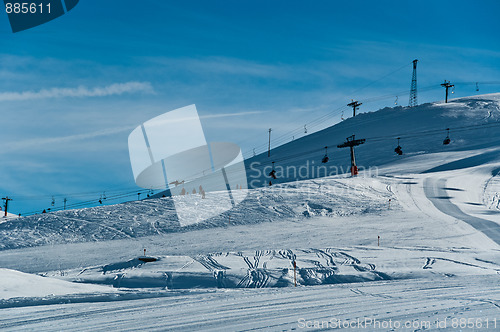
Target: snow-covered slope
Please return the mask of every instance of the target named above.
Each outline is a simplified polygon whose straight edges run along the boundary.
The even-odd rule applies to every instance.
[[[325,145],[335,146],[353,134],[368,141],[356,149],[358,164],[364,168],[356,178],[343,174],[349,161],[348,151],[332,148],[328,165],[338,171],[331,176],[318,178],[316,173],[298,181],[283,174],[273,185],[251,189],[246,200],[228,212],[199,224],[181,227],[169,197],[94,208],[59,212],[21,218],[0,224],[0,267],[38,274],[45,277],[26,275],[7,270],[0,274],[0,280],[10,280],[0,305],[9,318],[0,317],[0,329],[54,329],[52,322],[63,322],[67,328],[95,329],[104,327],[123,329],[239,330],[246,329],[286,330],[300,328],[301,322],[336,319],[350,321],[366,317],[419,324],[429,321],[431,325],[412,325],[413,329],[439,329],[439,323],[447,320],[446,328],[452,328],[451,319],[469,318],[489,320],[489,329],[497,330],[492,321],[500,306],[498,275],[500,271],[500,137],[497,133],[500,128],[500,93],[455,100],[447,104],[427,104],[412,108],[393,108],[362,115],[272,150],[272,159],[260,155],[246,162],[257,172],[274,160],[278,166],[298,167],[320,163]],[[60,285],[60,293],[37,292],[24,281],[33,277],[38,282]],[[395,155],[395,137],[401,137],[404,156]],[[147,263],[139,259],[145,248],[157,261]],[[445,146],[441,143],[449,127],[452,144]],[[71,289],[75,282],[84,288]],[[19,282],[12,283],[13,277],[19,276]],[[63,308],[68,315],[57,314]],[[268,181],[262,174],[258,179]]]
[[[341,330],[374,331],[455,331],[459,330],[498,331],[498,301],[500,289],[490,287],[498,280],[498,276],[481,276],[473,279],[465,277],[443,279],[438,282],[433,279],[386,281],[312,287],[293,287],[277,289],[252,289],[224,291],[199,290],[187,292],[178,292],[130,301],[114,301],[87,303],[45,305],[2,309],[3,315],[0,319],[0,328],[5,331],[22,330],[50,331],[64,329],[75,331],[119,330],[124,331],[150,330],[177,331],[262,331],[326,330],[341,326]],[[459,329],[459,324],[469,321],[481,328],[474,329]]]
[[[12,214],[8,212],[6,216],[5,213],[5,212],[0,210],[0,224],[8,221],[9,220],[10,220],[18,218],[18,215]]]
[[[500,116],[500,93],[452,100],[448,103],[430,103],[411,108],[407,107],[386,108],[375,112],[359,114],[336,125],[273,149],[270,158],[265,153],[246,160],[247,172],[251,188],[268,184],[267,172],[263,171],[265,167],[269,168],[274,160],[279,179],[275,183],[324,176],[325,171],[318,166],[326,166],[330,175],[349,172],[350,168],[349,148],[338,149],[337,145],[342,143],[353,134],[357,139],[366,138],[366,143],[355,148],[357,164],[361,169],[385,165],[420,154],[470,150],[500,146],[500,139],[498,135]],[[303,166],[308,164],[309,172],[295,173],[285,171],[290,166]],[[399,156],[393,152],[399,136],[404,155]],[[445,147],[442,143],[447,134],[446,128],[450,128],[451,144]],[[321,160],[325,153],[324,146],[328,146],[329,162],[325,165],[321,164]],[[494,159],[497,155],[487,155],[486,159]],[[311,172],[315,166],[316,172]]]
[[[263,169],[269,167],[271,159],[277,161],[278,183],[317,177],[326,174],[324,170],[312,172],[313,164],[319,165],[325,145],[335,146],[353,133],[360,138],[367,137],[367,143],[356,148],[357,161],[360,169],[374,167],[363,174],[374,179],[364,183],[340,176],[334,176],[325,182],[308,181],[252,191],[244,202],[229,212],[210,219],[203,223],[182,228],[177,220],[173,203],[168,199],[154,199],[109,206],[59,212],[26,217],[0,224],[0,247],[5,249],[46,244],[132,238],[222,225],[257,223],[273,220],[294,219],[320,214],[336,216],[367,213],[386,209],[386,202],[394,196],[385,190],[385,183],[375,176],[386,172],[415,173],[469,167],[495,161],[499,155],[495,147],[500,145],[500,138],[496,133],[500,127],[493,125],[500,120],[500,93],[453,100],[447,104],[424,104],[414,108],[396,107],[359,115],[322,131],[284,145],[272,151],[272,158],[262,155],[247,160],[249,182],[258,185],[267,184],[269,179]],[[348,170],[349,156],[348,149],[329,149],[330,161],[321,167],[327,167],[328,174],[343,173]],[[487,200],[491,208],[497,206],[494,178],[490,183]],[[393,151],[396,141],[392,138],[402,136],[403,156],[397,156]],[[445,128],[451,128],[452,144],[443,147],[442,140],[446,135]],[[279,172],[287,167],[296,168],[297,177],[291,176],[294,172]],[[301,173],[300,168],[307,165],[310,171]],[[463,128],[473,125],[492,125],[475,128]]]
[[[218,226],[259,223],[268,221],[289,220],[297,220],[315,215],[340,216],[380,212],[387,209],[387,202],[391,195],[381,183],[375,180],[370,183],[354,182],[344,178],[326,181],[311,181],[300,184],[286,184],[280,187],[258,189],[251,192],[243,203],[227,213],[210,219],[203,223],[189,227],[181,227],[178,223],[173,205],[170,198],[154,199],[109,206],[58,212],[21,218],[0,226],[0,248],[6,249],[49,244],[133,238]],[[189,202],[190,197],[184,199]]]
[[[94,285],[82,284],[78,284],[52,278],[47,278],[35,275],[23,273],[18,271],[0,268],[0,278],[1,282],[0,291],[0,300],[4,300],[19,297],[46,297],[62,295],[84,293],[89,294],[98,292],[102,293],[106,292],[111,293],[117,292],[111,288]]]

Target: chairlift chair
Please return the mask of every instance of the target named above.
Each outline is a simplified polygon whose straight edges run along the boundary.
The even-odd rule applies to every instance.
[[[273,179],[277,179],[276,174],[276,170],[275,172],[274,166],[275,162],[273,160],[272,165],[272,169],[270,173],[269,172],[269,176],[273,178]]]
[[[447,145],[450,144],[451,140],[449,136],[449,128],[445,129],[447,130],[447,136],[443,141],[443,145]]]
[[[322,163],[327,163],[329,160],[329,158],[327,154],[327,146],[325,146],[325,154],[323,158],[322,159]]]
[[[398,136],[397,141],[398,139],[398,144],[396,148],[394,150],[396,154],[401,155],[403,154],[402,148],[399,143],[400,139]]]

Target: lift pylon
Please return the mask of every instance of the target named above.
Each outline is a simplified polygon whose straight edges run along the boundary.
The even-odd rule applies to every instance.
[[[351,160],[351,175],[354,176],[358,174],[358,170],[356,164],[355,158],[354,147],[365,143],[366,139],[355,139],[355,135],[346,138],[346,142],[343,143],[339,145],[336,146],[339,148],[343,148],[348,147],[350,148]]]

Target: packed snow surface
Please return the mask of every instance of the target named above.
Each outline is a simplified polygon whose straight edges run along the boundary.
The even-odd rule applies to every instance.
[[[97,292],[113,292],[113,290],[108,288],[93,285],[73,283],[52,278],[46,278],[36,275],[24,273],[18,271],[0,268],[0,279],[2,283],[0,287],[0,299],[8,299],[18,297],[42,297],[63,295],[72,294],[85,293],[89,294]]]

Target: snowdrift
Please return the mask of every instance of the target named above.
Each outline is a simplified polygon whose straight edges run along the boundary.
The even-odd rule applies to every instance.
[[[461,275],[497,275],[500,270],[500,265],[485,258],[481,251],[482,260],[477,259],[478,253],[464,250],[458,251],[439,251],[427,249],[408,251],[403,248],[391,248],[365,247],[363,248],[323,248],[244,251],[234,252],[219,252],[189,256],[161,256],[154,262],[146,263],[136,258],[125,261],[98,266],[43,273],[48,276],[79,283],[106,285],[122,289],[166,289],[170,290],[183,289],[244,288],[294,287],[295,283],[299,286],[310,286],[386,280],[433,278],[441,276],[450,277]]]
[[[0,289],[0,302],[7,299],[29,297],[51,297],[72,294],[88,294],[98,292],[104,292],[111,293],[116,291],[111,288],[97,285],[79,284],[53,278],[48,278],[8,269],[0,268],[0,280],[2,281]]]
[[[168,198],[153,199],[108,206],[58,212],[27,217],[0,225],[0,249],[10,249],[51,244],[114,240],[119,239],[133,239],[147,236],[214,227],[224,227],[230,225],[255,224],[265,222],[285,220],[299,220],[305,217],[320,216],[329,216],[333,217],[380,212],[387,209],[386,202],[391,195],[383,184],[374,180],[370,185],[360,181],[349,181],[349,179],[333,179],[329,181],[310,181],[300,184],[292,183],[271,189],[263,188],[251,191],[243,202],[228,212],[209,219],[203,223],[185,227],[181,227],[177,219],[172,201]]]

